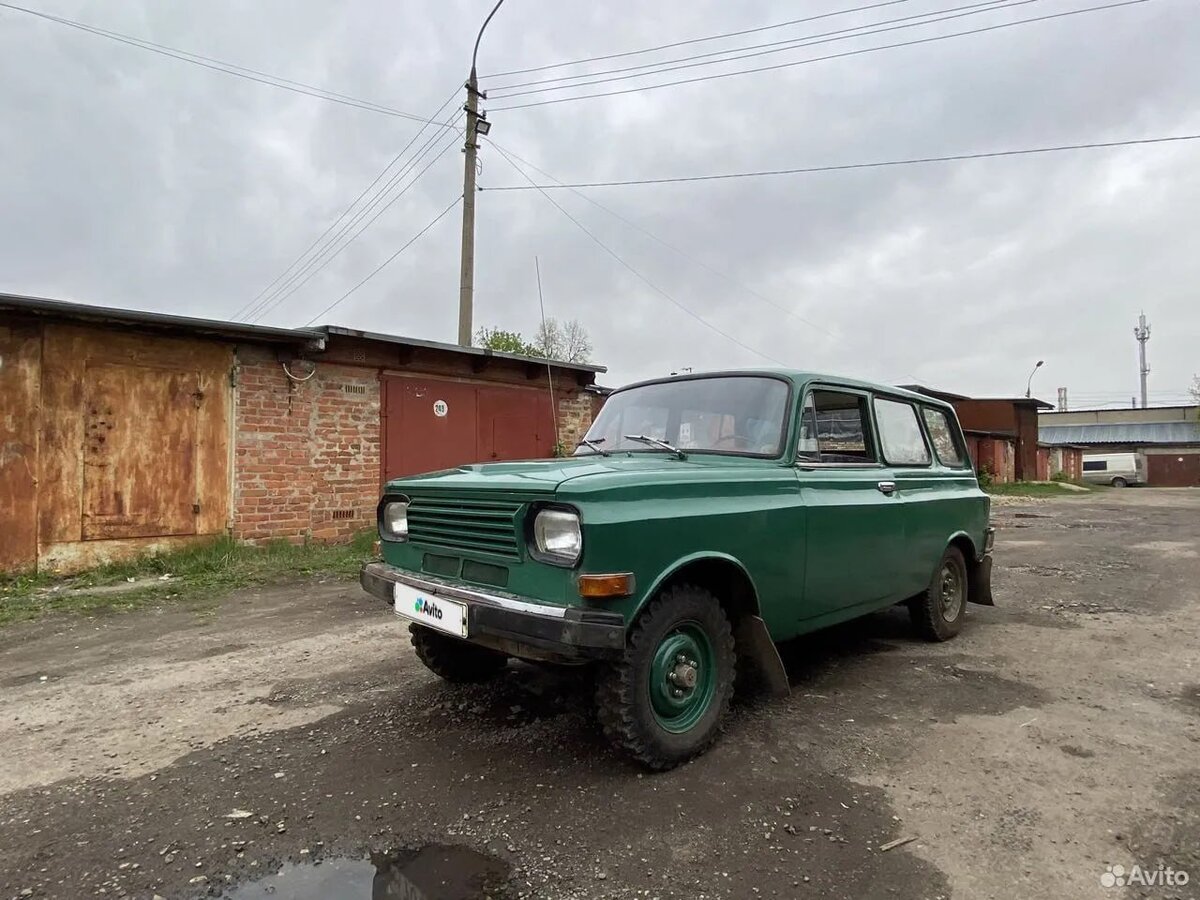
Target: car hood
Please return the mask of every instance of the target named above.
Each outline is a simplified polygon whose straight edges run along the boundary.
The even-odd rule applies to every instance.
[[[625,454],[608,457],[592,456],[576,458],[518,461],[467,465],[452,469],[395,479],[387,484],[389,489],[398,491],[427,489],[433,491],[506,491],[523,493],[551,494],[566,482],[578,479],[610,480],[604,476],[616,476],[623,480],[630,476],[652,478],[657,474],[677,475],[687,471],[698,472],[762,461],[699,454],[683,461],[669,454]]]

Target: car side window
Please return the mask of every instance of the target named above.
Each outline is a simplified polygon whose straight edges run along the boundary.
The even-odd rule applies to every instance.
[[[931,461],[931,456],[920,427],[914,406],[909,403],[876,397],[874,401],[875,415],[879,430],[881,445],[885,462],[891,465],[928,465]]]
[[[824,463],[851,463],[860,464],[876,462],[865,397],[832,390],[814,390],[809,392],[802,411],[798,447],[798,459]]]
[[[1107,460],[1084,460],[1082,464],[1082,471],[1107,471]]]
[[[932,442],[939,461],[944,465],[949,467],[960,468],[964,466],[963,456],[954,436],[954,431],[951,426],[949,418],[945,411],[928,407],[922,407],[922,411],[928,433]]]

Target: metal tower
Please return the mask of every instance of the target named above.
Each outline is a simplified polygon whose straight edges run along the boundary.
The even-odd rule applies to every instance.
[[[1141,407],[1147,408],[1147,377],[1150,371],[1147,363],[1146,350],[1146,344],[1150,338],[1151,330],[1144,312],[1139,315],[1138,325],[1134,330],[1135,337],[1139,344],[1140,391]]]

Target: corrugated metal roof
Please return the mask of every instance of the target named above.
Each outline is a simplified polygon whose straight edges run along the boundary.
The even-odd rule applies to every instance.
[[[1051,445],[1073,444],[1177,444],[1200,443],[1200,423],[1188,422],[1170,423],[1043,425],[1039,428],[1039,441]]]
[[[283,328],[117,308],[5,293],[0,293],[0,312],[9,311],[69,320],[144,327],[266,342],[277,342],[324,347],[325,334],[316,330]]]
[[[328,325],[311,328],[282,328],[102,306],[0,292],[0,312],[17,312],[63,320],[92,322],[256,341],[291,344],[319,350],[324,349],[329,336],[345,336],[421,348],[427,348],[482,357],[491,357],[546,365],[546,360],[482,348],[468,347],[395,335],[368,332]],[[595,374],[607,372],[604,366],[591,364],[549,361],[554,368],[572,370]]]
[[[600,365],[552,360],[493,350],[487,348],[469,347],[396,335],[378,333],[337,326],[325,325],[318,328],[327,335],[352,337],[413,347],[441,350],[483,357],[488,357],[538,363],[544,367],[547,363],[556,368],[595,373],[607,373],[606,367]]]

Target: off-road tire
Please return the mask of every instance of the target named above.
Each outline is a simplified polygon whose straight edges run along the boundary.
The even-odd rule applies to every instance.
[[[952,545],[945,552],[934,570],[929,587],[922,594],[907,602],[912,622],[918,634],[924,639],[935,642],[941,642],[949,640],[958,634],[965,618],[968,599],[968,586],[966,562],[960,550]],[[942,591],[944,570],[949,565],[955,567],[961,592],[956,614],[949,618],[943,613]]]
[[[507,656],[501,652],[469,643],[414,623],[409,626],[411,641],[418,657],[425,666],[444,680],[455,683],[480,683],[488,681],[497,676],[506,666]]]
[[[730,623],[714,594],[693,585],[679,585],[665,589],[644,608],[630,629],[622,658],[601,666],[596,675],[596,713],[603,732],[613,746],[652,770],[668,770],[703,752],[716,739],[732,698],[736,673],[735,643]],[[713,670],[713,694],[700,719],[683,733],[669,731],[660,724],[651,702],[650,677],[655,655],[663,643],[681,626],[701,629],[709,644]]]

